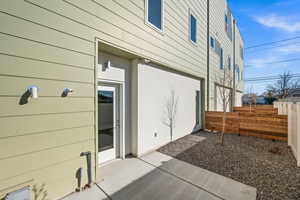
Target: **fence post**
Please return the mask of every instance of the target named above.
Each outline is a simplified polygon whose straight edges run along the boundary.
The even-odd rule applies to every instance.
[[[278,114],[282,114],[282,102],[275,102],[277,103],[278,113]]]
[[[292,104],[288,103],[287,102],[288,112],[287,110],[288,118],[288,146],[289,146],[293,145],[291,143],[292,139],[292,135],[293,119],[292,121],[293,116],[291,115],[293,115],[292,110]]]
[[[300,121],[300,104],[299,102],[294,104],[296,109],[296,119],[294,124],[295,128],[295,133],[297,136],[297,142],[296,140],[297,145],[296,149],[297,153],[297,166],[300,167],[300,149],[299,151],[300,145],[300,123],[299,125]]]
[[[240,116],[240,112],[237,112],[238,124],[238,135],[240,135],[240,122],[241,124]]]

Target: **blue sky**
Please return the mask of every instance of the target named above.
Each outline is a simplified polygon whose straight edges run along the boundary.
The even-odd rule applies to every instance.
[[[276,41],[288,38],[300,36],[300,0],[228,0],[231,9],[237,21],[245,42],[245,47],[247,47],[263,43]],[[245,79],[264,76],[271,76],[281,74],[284,72],[300,73],[300,61],[297,61],[288,63],[268,64],[263,64],[267,63],[297,58],[300,58],[300,38],[298,39],[259,48],[245,50],[245,65],[252,65],[245,69]],[[267,85],[275,82],[270,82],[247,82],[245,88],[245,92],[249,92],[251,87],[253,88],[253,92],[262,93]]]

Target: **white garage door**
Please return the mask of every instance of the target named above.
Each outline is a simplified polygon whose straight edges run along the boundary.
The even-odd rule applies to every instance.
[[[170,142],[172,133],[172,139],[175,140],[188,134],[189,134],[198,127],[198,124],[202,119],[196,116],[202,111],[196,111],[202,107],[196,104],[201,104],[200,92],[200,88],[201,81],[184,75],[169,71],[166,71],[159,68],[144,64],[139,66],[138,79],[138,106],[139,152],[143,153],[156,148],[168,142]],[[174,126],[172,132],[168,126],[168,108],[171,100],[177,103],[174,121]]]
[[[223,100],[223,95],[224,97],[223,92],[226,96],[228,100],[228,95],[230,95],[231,90],[227,88],[219,86],[216,86],[215,89],[216,89],[215,94],[215,111],[219,111],[222,112],[223,110],[223,105],[224,101]],[[227,104],[227,108],[226,111],[230,112],[230,102],[231,104],[230,100]]]
[[[242,106],[242,97],[243,93],[239,92],[236,92],[236,95],[235,106],[240,107]]]

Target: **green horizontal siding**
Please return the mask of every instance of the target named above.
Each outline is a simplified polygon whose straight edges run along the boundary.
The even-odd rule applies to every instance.
[[[8,1],[0,1],[0,15],[1,19],[0,36],[0,86],[0,116],[0,170],[2,171],[0,179],[0,199],[7,193],[28,185],[37,189],[43,189],[47,199],[56,199],[73,191],[77,186],[75,175],[78,168],[83,167],[83,184],[87,183],[86,158],[80,156],[80,152],[91,151],[93,155],[93,165],[95,170],[96,151],[95,146],[95,123],[94,119],[95,111],[94,78],[95,46],[94,42],[95,32],[76,23],[71,24],[69,19],[62,20],[62,17],[50,13],[25,1],[16,0]],[[25,94],[29,85],[37,85],[39,89],[39,99],[27,98]],[[62,97],[63,88],[71,88],[75,91],[67,97]]]
[[[144,21],[144,0],[53,0],[49,1],[41,0],[0,0],[0,7],[0,86],[0,125],[1,129],[0,140],[0,170],[6,174],[0,177],[0,198],[6,193],[28,184],[39,187],[44,184],[49,199],[55,199],[71,192],[76,188],[75,172],[80,167],[86,168],[86,159],[80,156],[81,151],[91,151],[96,160],[94,120],[95,109],[94,92],[95,39],[121,49],[177,70],[202,78],[206,77],[206,1],[189,0],[179,1],[165,1],[165,32],[161,34],[147,26]],[[199,23],[198,39],[199,43],[194,46],[188,39],[188,8],[192,8]],[[30,99],[26,104],[20,103],[28,85],[37,85],[40,89],[38,99]],[[61,97],[62,90],[67,87],[75,91],[67,97]],[[87,182],[85,173],[83,182]]]

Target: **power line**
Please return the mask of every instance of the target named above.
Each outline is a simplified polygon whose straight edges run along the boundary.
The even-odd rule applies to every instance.
[[[246,80],[259,79],[274,78],[279,78],[283,75],[273,75],[271,76],[267,76],[255,77],[249,78]],[[297,73],[293,74],[287,74],[291,77],[296,76],[300,76],[300,73]]]
[[[255,80],[247,81],[245,82],[249,83],[252,82],[250,83],[255,82],[262,82],[260,83],[265,82],[271,82],[280,80],[280,78],[276,78],[278,79],[269,79]],[[300,76],[296,76],[298,77],[292,77],[295,78],[300,78]]]
[[[299,47],[297,46],[300,46],[295,44],[300,44],[300,42],[294,42],[296,43],[291,43],[280,45],[270,47],[266,48],[254,49],[249,49],[251,50],[246,52],[249,53],[254,53],[254,52],[256,53],[258,51],[267,50],[274,49],[279,47],[292,46]]]
[[[300,37],[300,36],[295,36],[297,37],[288,38],[281,40],[271,42],[259,44],[257,45],[247,47],[244,49],[248,49],[257,48],[263,46],[268,46],[274,44],[283,42],[292,40],[299,39]]]
[[[300,58],[295,58],[293,59],[283,60],[279,61],[269,62],[263,63],[259,63],[259,65],[267,65],[272,64],[285,63],[289,62],[300,61]],[[250,65],[245,65],[245,68],[254,67],[257,65],[252,65],[254,64]]]
[[[274,83],[274,81],[266,81],[264,82],[253,82],[245,84],[247,85],[255,85],[258,87],[262,86],[260,87],[268,85],[269,84]]]
[[[247,79],[246,78],[245,82],[257,82],[272,81],[279,80],[282,78],[279,76],[271,76],[267,77],[259,77]],[[296,78],[300,78],[300,74],[293,74],[295,75],[291,75],[290,78],[292,79]]]
[[[276,78],[266,78],[256,79],[252,79],[244,80],[247,82],[262,81],[268,81],[275,80],[279,80],[282,78],[278,77]],[[296,75],[298,76],[293,76],[289,78],[300,78],[300,75]]]

